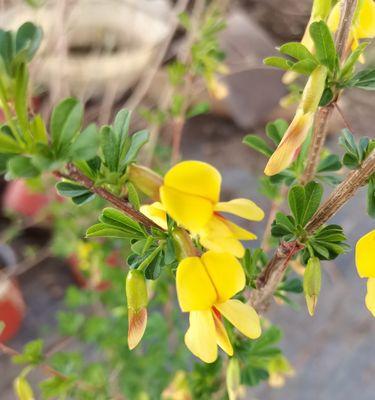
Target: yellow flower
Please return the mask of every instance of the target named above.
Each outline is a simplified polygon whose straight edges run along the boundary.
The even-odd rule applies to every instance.
[[[193,233],[197,233],[204,228],[216,212],[227,212],[249,220],[260,221],[264,216],[263,211],[253,202],[247,199],[237,199],[227,202],[219,202],[221,183],[221,175],[215,168],[206,163],[198,161],[184,161],[171,168],[165,176],[163,185],[160,189],[160,194],[161,202],[170,216],[179,224]]]
[[[228,253],[223,253],[208,251],[200,257],[189,257],[182,260],[178,266],[176,278],[178,301],[183,312],[190,312],[190,325],[185,337],[185,343],[191,352],[205,362],[210,363],[217,359],[218,351],[218,344],[228,355],[233,355],[233,349],[222,321],[222,315],[243,334],[248,337],[254,339],[260,337],[261,329],[259,317],[255,310],[249,305],[235,299],[231,299],[234,295],[242,290],[245,285],[245,275],[241,265],[235,257]]]
[[[239,258],[243,257],[245,249],[240,240],[253,240],[257,238],[256,235],[244,229],[228,220],[215,211],[213,215],[204,227],[194,234],[194,236],[198,237],[201,245],[210,250],[228,252]],[[161,203],[156,202],[150,205],[144,205],[140,207],[140,211],[146,216],[152,220],[164,229],[167,229],[167,215],[165,209]]]
[[[358,46],[360,39],[369,38],[373,38],[375,35],[375,4],[373,0],[359,0],[357,6],[353,21],[352,27],[350,31],[349,44],[354,51]],[[337,30],[339,25],[342,1],[338,1],[332,10],[328,19],[328,25],[330,29],[334,32]]]
[[[317,109],[325,87],[325,83],[327,75],[327,68],[321,65],[313,71],[308,80],[303,92],[301,101],[294,117],[277,148],[267,163],[264,173],[269,176],[271,176],[279,173],[290,165],[294,159],[301,146],[305,140],[313,123],[314,115]]]
[[[367,285],[367,293],[365,301],[366,306],[375,318],[375,229],[365,235],[357,242],[355,256],[356,260],[356,264],[358,273],[361,278],[368,278]]]

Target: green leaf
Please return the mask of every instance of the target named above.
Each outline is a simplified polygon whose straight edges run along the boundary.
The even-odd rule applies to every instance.
[[[30,122],[30,129],[33,137],[36,143],[40,143],[47,144],[48,142],[48,137],[47,132],[44,121],[43,120],[40,114],[37,114]]]
[[[131,218],[126,215],[122,212],[116,209],[108,207],[108,208],[103,209],[102,214],[99,219],[102,222],[106,224],[111,224],[118,227],[125,229],[129,229],[143,233],[143,231],[139,224]]]
[[[243,139],[243,143],[254,149],[267,157],[271,156],[273,152],[271,148],[267,145],[265,141],[257,135],[246,135]]]
[[[57,155],[60,156],[69,148],[71,140],[73,139],[78,132],[81,126],[83,115],[83,108],[79,101],[73,98],[67,98],[57,105],[52,112],[51,123],[51,131],[52,145],[55,150]]]
[[[333,99],[334,94],[331,88],[325,88],[323,92],[322,96],[320,100],[319,105],[321,107],[328,105]]]
[[[292,62],[283,58],[279,57],[268,57],[263,60],[263,63],[268,66],[275,67],[286,71],[290,70],[293,64]]]
[[[349,55],[341,69],[339,79],[345,79],[352,74],[355,64],[367,46],[368,46],[369,42],[364,42],[360,44],[359,44],[357,48]]]
[[[12,179],[17,178],[32,178],[40,175],[40,171],[33,163],[31,158],[22,156],[14,156],[9,160],[7,165],[8,169],[8,175],[6,175]]]
[[[310,59],[307,59],[294,63],[291,69],[291,70],[298,73],[306,75],[310,75],[318,65],[316,62],[316,61]]]
[[[22,152],[23,150],[22,146],[11,136],[7,133],[6,132],[6,126],[2,126],[0,132],[0,151],[3,153],[13,153],[13,154]]]
[[[342,167],[340,160],[338,156],[334,154],[331,154],[326,157],[319,162],[317,169],[317,173],[336,171],[340,170]]]
[[[95,124],[90,124],[77,136],[70,149],[70,153],[74,161],[75,160],[90,160],[96,156],[99,145],[99,137],[97,128]]]
[[[81,185],[74,183],[63,181],[64,182],[59,182],[56,184],[56,188],[58,192],[61,196],[70,197],[75,197],[80,196],[87,193],[88,189],[85,187]]]
[[[15,85],[15,108],[18,119],[22,130],[23,135],[27,142],[28,143],[32,143],[31,138],[27,135],[29,134],[28,119],[27,101],[28,101],[27,91],[28,85],[28,70],[25,63],[21,63],[16,70]]]
[[[280,53],[288,55],[296,59],[301,61],[302,60],[308,59],[314,61],[316,65],[317,63],[315,60],[315,58],[311,53],[302,43],[298,42],[290,42],[283,45],[279,48]]]
[[[43,341],[40,339],[28,342],[23,348],[22,353],[18,355],[12,357],[12,361],[16,364],[29,364],[36,365],[42,362],[44,357],[42,353],[43,351]]]
[[[38,49],[41,42],[42,36],[42,31],[40,27],[38,27],[31,22],[25,22],[17,31],[15,41],[15,48],[17,53],[25,49],[27,56],[27,60],[30,61]]]
[[[375,90],[375,69],[366,69],[357,73],[348,83],[349,86],[354,87],[355,87],[367,90]]]
[[[327,25],[324,21],[318,21],[311,24],[309,29],[311,38],[314,42],[316,53],[316,57],[320,63],[324,65],[332,72],[334,72],[338,64],[338,60],[335,46],[333,38],[331,33]]]
[[[8,75],[12,77],[13,75],[12,66],[12,62],[14,55],[14,50],[12,33],[13,32],[0,30],[0,55],[3,61],[4,66],[6,71]]]
[[[375,218],[375,173],[369,180],[367,194],[367,211],[369,216],[373,218]]]
[[[131,141],[129,149],[126,154],[124,161],[124,165],[127,165],[135,161],[139,152],[143,145],[147,143],[149,139],[149,132],[145,130],[143,130],[136,133],[131,136]]]
[[[57,376],[52,377],[52,378],[45,380],[40,383],[40,387],[42,394],[42,399],[61,398],[67,398],[68,393],[75,384],[75,379],[71,377],[64,379]]]
[[[311,180],[304,188],[305,192],[305,200],[303,216],[301,220],[301,226],[305,226],[310,219],[316,212],[320,204],[322,198],[323,192],[323,187],[319,184]]]
[[[74,204],[79,205],[77,206],[83,205],[91,201],[96,197],[95,193],[94,193],[87,191],[87,193],[79,195],[79,196],[72,197],[72,200]]]
[[[119,147],[118,150],[119,156],[119,160],[122,160],[125,156],[125,155],[129,148],[130,142],[131,141],[129,135],[128,135],[131,117],[131,112],[125,109],[121,109],[116,115],[113,128],[116,135]]]
[[[140,200],[138,194],[138,193],[135,187],[131,182],[127,182],[126,185],[128,193],[128,197],[129,201],[136,210],[139,210],[141,203],[140,205]]]
[[[287,129],[289,125],[288,124],[284,119],[276,119],[275,121],[271,122],[269,122],[266,126],[266,135],[277,145],[279,144]]]
[[[295,185],[289,190],[288,199],[289,206],[291,211],[293,215],[296,220],[297,224],[302,224],[303,220],[304,220],[305,210],[305,191],[303,186],[299,185]]]
[[[120,229],[122,228],[117,228],[107,224],[99,223],[94,225],[87,229],[86,233],[86,237],[109,237],[125,239],[132,239],[138,236],[133,232],[135,231]]]
[[[112,172],[118,171],[119,159],[119,153],[120,145],[118,139],[118,137],[113,129],[109,126],[105,126],[101,128],[100,137],[101,147],[105,162],[108,168]]]
[[[199,102],[191,107],[187,112],[186,116],[189,118],[190,118],[207,113],[210,109],[210,106],[208,102]]]
[[[295,278],[283,282],[278,286],[278,290],[280,290],[295,293],[299,293],[303,292],[303,288],[301,280],[297,278]]]

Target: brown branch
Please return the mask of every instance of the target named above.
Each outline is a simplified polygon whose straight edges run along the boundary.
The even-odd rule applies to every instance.
[[[100,197],[106,200],[122,211],[129,216],[140,223],[149,228],[157,228],[160,230],[162,229],[155,223],[140,212],[134,209],[130,203],[114,195],[102,187],[96,187],[93,181],[79,171],[74,165],[70,163],[66,166],[68,173],[66,174],[56,171],[54,173],[55,176],[59,178],[69,179],[70,180],[78,183],[90,190],[91,192],[96,194]]]
[[[358,189],[365,185],[371,175],[375,174],[375,149],[366,159],[358,169],[351,172],[343,182],[335,189],[324,203],[320,207],[306,226],[307,233],[311,235],[341,209],[344,204],[355,195]],[[282,279],[291,258],[304,247],[296,240],[287,243],[283,242],[277,248],[273,257],[256,281],[257,289],[250,292],[250,304],[259,311],[263,311],[267,306],[268,302]]]
[[[332,113],[334,105],[337,101],[339,96],[339,91],[334,96],[334,100],[329,104],[319,109],[316,114],[314,124],[311,144],[306,168],[301,178],[301,183],[305,184],[314,178],[320,155],[326,139],[328,121]],[[345,0],[342,4],[339,27],[335,36],[336,51],[341,62],[346,56],[346,49],[353,18],[357,3],[357,0]]]

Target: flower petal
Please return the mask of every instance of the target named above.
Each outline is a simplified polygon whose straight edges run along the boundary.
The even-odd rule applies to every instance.
[[[375,35],[375,4],[373,0],[364,0],[361,5],[359,13],[358,18],[355,22],[355,26],[354,30],[355,34],[359,39],[364,38],[373,38]]]
[[[168,171],[164,178],[164,186],[175,189],[181,192],[196,196],[202,197],[214,203],[216,203],[219,199],[221,180],[221,176],[218,170],[209,164],[198,161],[185,161],[177,164]]]
[[[264,218],[264,214],[263,210],[259,207],[252,201],[248,199],[240,198],[236,199],[226,202],[221,202],[217,203],[215,207],[215,211],[225,212],[230,213],[249,220],[258,221],[262,220]]]
[[[240,301],[235,299],[231,299],[223,303],[215,304],[215,306],[226,319],[230,322],[243,334],[248,337],[252,339],[258,338],[261,334],[261,328],[259,316],[256,312],[253,307]]]
[[[218,303],[224,302],[243,289],[245,285],[245,274],[239,261],[232,255],[228,253],[209,251],[202,255],[201,259],[212,282],[216,290]]]
[[[213,212],[213,203],[205,198],[187,194],[171,188],[164,186],[160,190],[161,201],[167,212],[176,222],[192,232],[196,232],[204,227],[212,216]]]
[[[332,9],[328,18],[327,23],[328,26],[332,32],[336,32],[336,31],[338,28],[340,20],[341,4],[341,2],[337,2],[333,8]]]
[[[185,335],[185,344],[192,353],[206,363],[213,363],[217,358],[218,352],[216,340],[216,333],[212,310],[206,310],[204,311],[192,311],[189,318],[190,324],[189,328]]]
[[[213,316],[215,325],[216,333],[216,339],[217,343],[223,351],[224,351],[230,356],[234,355],[233,354],[233,348],[229,338],[226,330],[221,320],[221,317],[219,313],[214,310],[213,311]]]
[[[156,223],[157,225],[166,230],[167,228],[167,218],[165,209],[161,203],[159,202],[155,202],[150,205],[142,205],[140,208],[140,212],[147,217]]]
[[[227,226],[228,226],[235,238],[239,239],[240,240],[253,240],[257,239],[257,236],[253,233],[244,229],[238,225],[228,220],[224,221]]]
[[[182,311],[209,310],[217,298],[216,290],[200,258],[196,257],[189,257],[182,260],[179,264],[176,275],[176,283],[178,300]]]
[[[357,270],[360,277],[365,278],[375,278],[375,229],[360,238],[356,245],[355,255]]]
[[[304,114],[300,109],[296,114],[288,129],[278,147],[269,160],[265,168],[264,173],[269,176],[275,175],[282,171],[290,165],[294,159],[296,151],[298,150],[305,140],[308,134],[310,127],[312,126],[314,113],[310,112]]]
[[[204,236],[200,237],[200,242],[202,246],[209,250],[212,250],[218,252],[225,252],[229,253],[238,258],[242,258],[245,251],[244,247],[238,239],[230,237]]]
[[[128,309],[128,346],[130,350],[134,349],[138,345],[142,338],[144,334],[147,324],[147,308],[143,308],[138,311],[133,311],[132,309]]]
[[[375,318],[375,278],[369,278],[367,282],[367,294],[365,300],[366,307],[368,308],[368,309],[373,315]]]

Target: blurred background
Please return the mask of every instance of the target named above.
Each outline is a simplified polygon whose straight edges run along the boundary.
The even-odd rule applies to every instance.
[[[223,174],[223,198],[250,197],[268,211],[270,203],[259,191],[258,178],[262,175],[265,159],[241,143],[244,134],[255,133],[264,136],[265,123],[276,118],[290,119],[294,112],[293,93],[299,90],[298,85],[288,88],[281,83],[282,72],[263,66],[262,59],[276,53],[275,48],[283,42],[301,39],[309,14],[312,0],[254,0],[232,1],[218,0],[213,2],[178,0],[96,0],[20,1],[1,0],[0,28],[13,29],[29,19],[42,26],[44,35],[42,45],[32,65],[33,107],[47,119],[54,104],[66,96],[76,96],[85,103],[87,122],[109,123],[118,109],[126,107],[133,111],[131,130],[150,129],[152,139],[143,155],[144,162],[163,172],[178,158],[205,160],[218,168]],[[84,236],[85,228],[96,219],[98,205],[67,212],[54,191],[53,179],[46,177],[44,182],[0,182],[1,197],[0,224],[0,262],[5,278],[0,281],[0,312],[9,317],[11,327],[1,339],[18,350],[28,341],[40,337],[45,339],[47,351],[77,348],[76,341],[62,338],[57,329],[59,311],[64,310],[63,296],[70,285],[104,288],[106,281],[91,272],[89,277],[84,265],[86,250],[79,241],[79,235]],[[249,392],[247,399],[329,400],[373,400],[375,391],[375,323],[364,306],[365,283],[356,274],[352,252],[324,265],[324,283],[315,318],[309,318],[301,295],[295,307],[273,305],[266,317],[284,329],[282,347],[296,372],[283,388],[274,388],[265,383]],[[223,68],[214,80],[185,76],[182,85],[193,113],[184,121],[177,118],[166,121],[165,114],[177,102],[168,66],[176,60],[186,60],[198,33],[200,20],[208,7],[215,8],[226,24],[217,36],[220,49],[224,52]],[[340,102],[346,122],[335,112],[329,127],[328,147],[338,150],[337,137],[341,129],[348,125],[355,135],[374,137],[374,93],[348,90]],[[333,220],[343,225],[351,245],[374,226],[365,214],[365,193],[360,193]],[[0,355],[0,400],[14,400],[12,381],[18,370],[5,355]],[[111,268],[121,265],[121,248],[108,248],[105,261]],[[184,29],[177,16],[185,11],[197,28]],[[365,64],[375,66],[375,47],[370,45]],[[255,224],[251,227],[260,237],[265,224]]]

